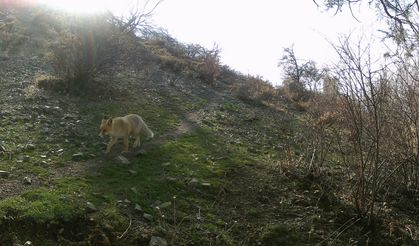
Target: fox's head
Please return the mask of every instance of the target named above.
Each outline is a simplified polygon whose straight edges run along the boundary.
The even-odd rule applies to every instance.
[[[109,118],[109,119],[105,116],[102,120],[100,126],[100,131],[99,136],[102,137],[105,135],[107,135],[111,129],[112,125],[112,118]]]

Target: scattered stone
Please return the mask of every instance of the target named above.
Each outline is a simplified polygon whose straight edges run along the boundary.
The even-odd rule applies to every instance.
[[[24,177],[23,182],[25,185],[31,185],[32,183],[32,179],[29,177]]]
[[[212,186],[211,185],[211,184],[207,182],[204,182],[200,184],[203,186],[208,187]]]
[[[30,241],[26,241],[24,244],[24,246],[31,246],[34,244]]]
[[[5,145],[4,147],[4,142],[0,140],[0,152],[5,152],[6,150]]]
[[[130,161],[125,157],[121,155],[120,155],[115,158],[119,163],[127,165],[128,164],[130,164]]]
[[[165,202],[159,205],[160,206],[158,207],[163,209],[171,206],[172,204],[170,201],[169,202]]]
[[[36,148],[34,144],[30,143],[26,145],[26,149],[29,150],[34,150]]]
[[[142,149],[137,152],[137,156],[140,155],[145,155],[146,154],[146,150],[144,149]]]
[[[134,187],[133,186],[130,190],[135,194],[138,195],[139,194],[138,190]]]
[[[90,212],[96,212],[97,210],[96,206],[92,203],[90,202],[86,202],[86,207],[89,213]]]
[[[178,180],[174,177],[166,177],[167,180],[171,181],[175,181]]]
[[[84,154],[80,152],[78,153],[76,153],[72,155],[72,160],[77,161],[81,160],[84,156]]]
[[[132,175],[137,175],[137,171],[133,170],[128,170],[128,172]]]
[[[189,184],[194,184],[198,183],[198,179],[196,178],[192,178],[189,182]]]
[[[40,155],[41,158],[46,158],[48,156],[44,155]]]
[[[162,202],[158,200],[156,201],[150,205],[151,208],[155,208],[159,206],[161,203]]]
[[[151,214],[144,213],[143,215],[143,219],[144,218],[149,221],[153,221],[154,218],[153,217]]]
[[[10,174],[10,172],[6,171],[0,170],[0,176],[1,178],[5,178],[9,176]]]
[[[161,165],[165,167],[166,167],[172,164],[170,162],[166,162]]]
[[[143,211],[142,207],[138,204],[135,204],[134,210],[141,212],[143,212]]]
[[[167,246],[168,244],[166,239],[160,237],[152,236],[149,243],[149,246]]]

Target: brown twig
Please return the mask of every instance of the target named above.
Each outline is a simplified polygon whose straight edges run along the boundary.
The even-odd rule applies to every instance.
[[[130,228],[132,224],[132,219],[130,215],[129,217],[130,221],[128,226],[126,230],[119,236],[116,238],[119,240],[123,238]]]

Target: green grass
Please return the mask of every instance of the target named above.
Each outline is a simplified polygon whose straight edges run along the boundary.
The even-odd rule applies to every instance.
[[[93,215],[98,221],[108,221],[117,225],[127,223],[123,210],[127,208],[132,210],[135,204],[141,205],[145,212],[155,215],[154,225],[158,227],[161,223],[173,225],[176,218],[170,216],[173,209],[177,210],[178,222],[183,219],[183,226],[187,227],[196,222],[197,207],[206,219],[201,226],[212,233],[222,235],[226,242],[230,239],[223,232],[223,224],[222,219],[215,216],[211,206],[221,186],[226,182],[225,175],[229,170],[251,160],[238,149],[225,146],[222,139],[215,136],[211,131],[204,129],[199,129],[189,134],[155,147],[142,156],[132,159],[130,165],[122,165],[111,161],[95,175],[79,178],[72,178],[54,181],[51,188],[44,187],[27,192],[18,196],[0,201],[0,218],[5,218],[12,216],[19,221],[35,221],[40,224],[54,221],[62,223]],[[86,208],[86,201],[92,202],[99,210],[88,216]],[[190,237],[198,241],[202,241],[202,230],[191,230]],[[167,208],[157,211],[155,207],[157,201],[172,203]],[[161,214],[166,214],[165,220],[161,218]],[[134,175],[127,171],[136,171]],[[198,180],[195,184],[190,180]],[[4,219],[0,223],[5,223]]]
[[[15,220],[21,221],[25,220],[41,224],[45,223],[66,221],[70,221],[75,218],[79,217],[85,213],[83,202],[85,196],[88,189],[86,182],[82,179],[69,179],[58,182],[53,189],[41,188],[23,193],[19,196],[6,199],[0,201],[0,216],[2,219],[11,217]]]
[[[145,155],[135,159],[129,167],[114,164],[102,170],[100,175],[91,178],[94,192],[103,198],[103,194],[110,194],[109,204],[113,203],[117,200],[122,200],[127,199],[132,202],[139,204],[148,212],[153,213],[155,209],[150,206],[157,201],[164,202],[172,201],[174,196],[179,200],[187,200],[197,202],[205,207],[206,199],[211,198],[218,190],[221,185],[225,182],[224,177],[225,173],[235,166],[247,161],[244,157],[238,154],[238,152],[230,151],[223,146],[221,140],[216,138],[209,131],[200,129],[190,134],[156,147],[149,151]],[[205,191],[208,195],[203,197],[196,190]],[[134,176],[127,171],[132,170],[136,172]],[[195,179],[198,183],[190,182]]]

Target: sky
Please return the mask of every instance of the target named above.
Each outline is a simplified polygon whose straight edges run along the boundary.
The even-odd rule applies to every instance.
[[[313,60],[321,67],[336,61],[337,57],[329,42],[336,42],[339,35],[352,33],[355,37],[363,33],[377,35],[376,30],[380,28],[375,12],[366,5],[353,9],[358,21],[347,10],[335,15],[334,11],[326,12],[323,7],[319,7],[311,0],[291,0],[287,1],[273,0],[164,0],[155,11],[153,17],[153,22],[156,26],[167,30],[169,34],[181,42],[198,44],[210,49],[216,44],[221,50],[221,62],[226,65],[244,74],[258,75],[276,85],[280,84],[282,80],[281,70],[277,65],[283,53],[283,49],[292,46],[297,57],[303,60]],[[91,12],[106,7],[118,12],[127,8],[129,0],[112,1],[108,0],[40,0],[56,7],[72,11]],[[322,0],[317,0],[320,4]]]
[[[166,28],[169,33],[180,41],[188,43],[197,43],[208,48],[212,48],[215,42],[222,50],[221,55],[221,62],[244,74],[259,75],[276,85],[282,81],[281,69],[277,65],[283,53],[284,48],[293,46],[296,56],[304,60],[314,60],[321,66],[336,61],[337,57],[329,42],[336,42],[339,35],[351,33],[356,34],[362,32],[368,33],[378,28],[374,11],[368,8],[356,9],[356,16],[360,23],[347,11],[335,15],[334,11],[327,12],[322,8],[318,8],[312,0],[296,0],[290,1],[264,0],[167,0],[160,5],[153,17],[157,25]]]

